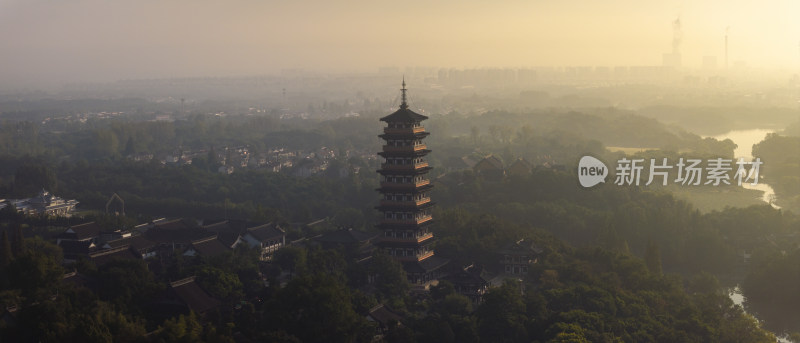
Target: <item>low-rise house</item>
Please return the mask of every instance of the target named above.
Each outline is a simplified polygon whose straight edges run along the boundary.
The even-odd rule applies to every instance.
[[[204,238],[215,237],[215,233],[198,226],[194,223],[186,220],[178,219],[176,220],[166,221],[155,224],[144,232],[144,237],[148,240],[159,244],[159,253],[170,254],[175,251],[184,251],[189,248],[191,243]]]
[[[151,312],[160,317],[167,318],[175,317],[182,314],[188,314],[191,310],[202,317],[220,306],[220,301],[212,297],[195,282],[195,276],[171,282],[169,287],[159,299],[150,305]]]
[[[203,228],[209,231],[217,234],[217,239],[223,244],[229,248],[234,249],[240,244],[244,243],[243,235],[247,233],[247,229],[253,227],[257,227],[263,224],[261,224],[240,220],[231,220],[226,219],[222,220],[210,220],[204,221]]]
[[[507,173],[510,176],[525,176],[531,174],[532,167],[529,162],[522,158],[519,158],[513,162],[508,168]]]
[[[128,245],[135,250],[141,255],[143,259],[149,259],[157,256],[159,245],[159,243],[149,240],[143,235],[137,235],[107,242],[102,248],[107,249],[117,248]]]
[[[394,312],[384,305],[380,304],[369,310],[366,319],[377,324],[375,337],[378,341],[382,341],[382,337],[388,333],[390,327],[395,326],[402,326],[405,319],[400,315]]]
[[[256,247],[260,249],[261,253],[261,260],[265,261],[270,260],[273,253],[279,249],[285,246],[285,232],[279,225],[272,223],[268,223],[259,226],[248,228],[246,232],[242,237],[243,241],[252,247]]]
[[[63,263],[67,264],[75,262],[81,258],[88,258],[89,254],[97,250],[97,248],[94,242],[90,240],[60,240],[57,245],[62,249],[63,255]]]
[[[478,305],[482,303],[482,298],[492,284],[492,277],[484,268],[473,265],[469,265],[456,272],[445,277],[442,279],[452,283],[456,292],[467,297],[474,305]]]
[[[471,156],[467,155],[469,156],[463,156],[461,159],[464,168],[465,167],[471,169],[479,162]]]
[[[114,260],[139,260],[143,258],[135,249],[127,245],[120,247],[96,251],[89,254],[89,258],[95,265],[99,267],[108,263]]]
[[[0,201],[0,209],[7,207],[5,206],[13,205],[18,211],[28,215],[68,216],[72,213],[79,202],[76,200],[66,200],[51,194],[43,189],[40,193],[33,197],[26,199],[13,199]]]
[[[116,240],[132,236],[130,232],[124,232],[120,230],[114,231],[101,231],[99,236],[97,237],[96,242],[98,244],[103,244],[109,241]]]
[[[184,253],[184,256],[199,256],[211,257],[218,256],[230,251],[232,250],[220,241],[219,241],[217,236],[213,236],[193,241]]]
[[[100,225],[94,222],[85,223],[71,226],[58,236],[57,237],[57,244],[59,244],[63,241],[90,241],[94,243],[98,242],[100,237],[104,230]]]
[[[329,218],[325,217],[325,218],[320,219],[309,222],[298,222],[288,223],[288,224],[292,231],[299,232],[301,236],[304,236],[308,238],[315,238],[323,233],[335,230],[339,228],[331,222]]]
[[[477,176],[479,175],[491,180],[497,180],[502,179],[505,175],[505,171],[503,163],[499,158],[493,155],[489,155],[484,158],[478,162],[473,166],[473,170]]]
[[[527,275],[531,265],[537,263],[539,257],[542,253],[542,249],[537,246],[531,239],[521,239],[506,245],[498,251],[503,272],[508,275]]]

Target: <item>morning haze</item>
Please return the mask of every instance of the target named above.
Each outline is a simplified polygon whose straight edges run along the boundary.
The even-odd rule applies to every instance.
[[[0,0],[0,46],[4,46],[0,74],[2,88],[45,86],[69,82],[88,82],[127,79],[267,74],[290,68],[323,71],[373,71],[382,66],[424,66],[466,68],[491,67],[661,65],[663,54],[673,51],[673,21],[680,18],[682,35],[679,47],[684,67],[700,67],[704,56],[715,56],[718,67],[724,64],[726,28],[729,38],[730,64],[741,61],[750,66],[772,68],[798,68],[799,60],[800,23],[789,16],[800,12],[799,4],[791,1],[772,1],[755,4],[747,1],[649,2],[616,0],[603,2],[589,1],[405,1],[230,1],[44,1]]]
[[[0,0],[0,342],[561,342],[800,342],[800,71],[800,5],[794,1],[472,0],[307,0]]]

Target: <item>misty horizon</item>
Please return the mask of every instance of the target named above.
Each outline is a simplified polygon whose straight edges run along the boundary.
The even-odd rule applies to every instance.
[[[344,4],[312,1],[299,4],[240,0],[236,3],[192,2],[106,2],[90,0],[61,3],[9,0],[0,3],[0,43],[6,51],[0,70],[0,89],[51,87],[67,83],[102,82],[130,79],[236,76],[274,74],[288,68],[324,72],[376,72],[382,67],[430,66],[436,68],[529,68],[539,66],[663,66],[667,54],[680,53],[680,67],[693,69],[712,67],[718,70],[738,65],[764,69],[796,71],[800,65],[800,24],[790,19],[798,5],[784,0],[757,5],[740,2],[706,1],[687,5],[677,2],[646,4],[623,0],[600,4],[585,2],[569,4],[532,3],[509,1],[487,3],[473,2],[409,3],[403,6],[352,0]]]
[[[377,1],[177,0],[0,0],[0,301],[0,341],[217,342],[264,341],[291,342],[800,342],[800,76],[800,3],[703,0],[698,2],[465,0],[382,2]]]

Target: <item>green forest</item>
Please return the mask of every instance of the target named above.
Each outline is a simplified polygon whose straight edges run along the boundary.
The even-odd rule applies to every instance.
[[[389,328],[382,339],[392,342],[772,342],[776,337],[729,299],[726,288],[740,283],[751,308],[789,308],[800,302],[800,296],[789,290],[800,288],[796,267],[799,220],[792,212],[761,205],[705,211],[663,189],[604,184],[589,190],[579,187],[573,167],[580,155],[590,154],[610,160],[620,155],[606,150],[606,146],[647,147],[702,156],[732,156],[733,143],[701,137],[627,111],[602,109],[585,113],[549,111],[531,113],[489,112],[479,115],[452,114],[433,116],[426,126],[434,186],[436,254],[450,259],[453,265],[497,265],[497,250],[507,243],[528,237],[545,251],[526,278],[491,288],[479,306],[457,293],[449,282],[441,282],[424,295],[413,294],[398,262],[377,252],[370,267],[355,262],[351,251],[288,247],[278,251],[269,269],[259,263],[257,252],[242,247],[215,259],[177,257],[153,269],[144,262],[116,261],[99,267],[85,260],[65,267],[54,237],[66,226],[94,220],[108,227],[128,227],[162,217],[199,219],[228,218],[281,223],[287,230],[287,242],[311,234],[295,225],[326,218],[335,226],[375,233],[378,175],[374,152],[380,150],[378,113],[365,113],[361,117],[302,122],[270,116],[216,116],[191,114],[173,122],[144,121],[140,118],[95,120],[57,126],[18,120],[23,114],[3,115],[0,134],[0,198],[28,198],[43,188],[61,197],[80,201],[83,213],[71,218],[23,217],[8,209],[1,211],[0,302],[19,308],[14,322],[4,320],[0,332],[3,341],[175,342],[179,341],[370,342],[377,325],[365,318],[367,311],[382,303],[405,318]],[[143,152],[159,156],[181,149],[217,149],[227,146],[248,146],[253,153],[274,148],[309,150],[325,146],[338,152],[326,171],[304,178],[262,169],[241,169],[229,175],[217,172],[218,160],[201,157],[189,165],[173,166],[127,158]],[[224,305],[206,318],[192,313],[166,319],[146,307],[176,278],[196,276],[199,284]],[[489,180],[465,166],[463,157],[481,157],[492,153],[507,163],[521,157],[536,165],[530,174]],[[771,161],[769,172],[779,197],[793,193],[791,157],[783,164],[771,162],[794,138],[771,136],[753,152]],[[99,281],[95,292],[62,282],[63,275],[73,270]],[[126,216],[104,214],[105,205],[115,192],[124,200]],[[337,167],[358,167],[360,171],[341,176]],[[284,286],[276,279],[283,272],[293,275]],[[365,287],[367,275],[378,275],[375,282]],[[546,168],[544,162],[565,168]],[[784,293],[774,291],[779,282]],[[753,256],[746,264],[742,255]]]

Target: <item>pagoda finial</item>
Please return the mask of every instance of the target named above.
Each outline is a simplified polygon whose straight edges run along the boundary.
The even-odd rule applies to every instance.
[[[406,109],[408,108],[407,101],[406,93],[407,89],[406,88],[406,84],[403,75],[402,88],[401,90],[402,94],[402,102],[400,108],[402,109]]]

